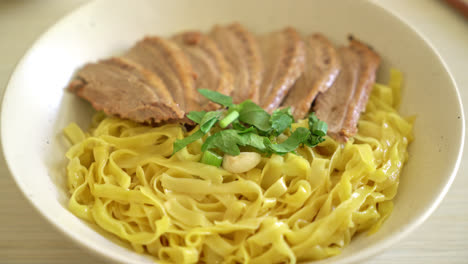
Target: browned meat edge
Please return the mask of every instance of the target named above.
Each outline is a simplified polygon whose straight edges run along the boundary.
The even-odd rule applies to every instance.
[[[357,124],[361,113],[364,112],[373,86],[375,82],[376,74],[378,68],[380,64],[380,56],[366,45],[350,37],[350,48],[360,56],[360,77],[358,81],[354,95],[350,103],[347,114],[344,120],[343,128],[341,132],[346,139],[357,133]]]
[[[196,89],[204,88],[205,89],[211,89],[226,95],[231,95],[233,88],[233,75],[229,66],[223,54],[218,47],[214,40],[198,31],[189,31],[176,35],[172,38],[182,49],[189,59],[197,76],[195,85]],[[197,95],[197,102],[204,110],[211,111],[220,108],[219,105],[209,101],[201,95]]]
[[[125,119],[130,119],[138,122],[155,123],[183,117],[183,112],[179,109],[170,96],[166,88],[158,78],[151,73],[141,69],[138,66],[117,58],[112,58],[95,63],[87,64],[79,71],[74,79],[69,85],[68,89],[91,103],[96,110],[104,112],[109,115],[115,115]]]
[[[234,86],[232,96],[235,103],[239,103],[247,99],[249,99],[257,103],[259,98],[259,89],[263,72],[263,66],[260,51],[255,37],[241,25],[237,23],[235,23],[228,26],[215,26],[210,33],[210,35],[215,41],[220,49],[223,53],[231,68],[234,78]]]
[[[266,111],[271,113],[279,106],[290,89],[303,72],[305,61],[305,52],[304,43],[295,29],[289,27],[282,30],[268,34],[259,38],[260,46],[265,67],[262,83],[260,87],[260,104]]]
[[[380,57],[374,51],[364,44],[352,38],[349,47],[341,47],[338,52],[342,67],[340,74],[330,89],[317,97],[314,107],[318,117],[329,124],[329,135],[333,137],[338,141],[345,142],[357,132],[357,123],[361,114],[365,109],[375,78],[376,72],[380,63]]]
[[[332,43],[322,34],[313,34],[305,38],[306,62],[304,72],[288,93],[282,105],[291,107],[292,112],[295,119],[299,119],[306,118],[311,107],[313,101],[319,92],[325,92],[334,82],[339,73],[340,67],[337,53]]]
[[[170,40],[157,37],[146,37],[138,43],[123,56],[124,57],[139,64],[143,67],[159,76],[163,81],[174,99],[183,111],[187,112],[200,109],[196,99],[198,94],[195,90],[195,81],[196,75],[187,57],[177,44]]]

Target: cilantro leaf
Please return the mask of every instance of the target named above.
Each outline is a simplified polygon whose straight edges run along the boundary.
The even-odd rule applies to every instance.
[[[267,149],[263,141],[264,137],[251,132],[241,134],[237,131],[233,129],[225,130],[216,133],[207,138],[205,142],[202,146],[202,152],[212,149],[217,149],[227,154],[235,156],[240,153],[239,146],[250,146],[255,148],[264,153]]]
[[[215,91],[207,89],[198,89],[199,93],[211,101],[224,106],[226,107],[230,107],[233,106],[233,101],[231,97],[229,96],[227,96]]]
[[[200,130],[206,133],[212,128],[215,123],[219,121],[219,117],[221,116],[222,112],[218,111],[210,111],[212,112],[207,112],[203,117],[200,122]]]
[[[315,112],[311,112],[308,117],[308,121],[309,129],[312,129],[313,125],[317,122],[319,121],[319,120],[315,114]]]
[[[318,119],[314,112],[312,112],[309,114],[308,121],[309,128],[312,133],[313,134],[317,136],[324,136],[327,134],[328,126],[325,122]]]
[[[247,127],[242,124],[237,120],[232,123],[232,128],[238,132],[240,134],[248,133],[251,132],[257,134],[258,134],[258,130],[255,127],[251,126]]]
[[[240,120],[236,120],[231,124],[232,126],[232,128],[238,131],[243,131],[249,129],[243,125],[238,121]]]
[[[264,137],[254,133],[245,133],[240,135],[242,139],[242,146],[250,146],[255,148],[262,152],[264,152],[267,150],[265,145],[264,142]]]
[[[253,133],[258,135],[258,131],[255,127],[251,126],[247,128],[242,129],[244,130],[235,129],[237,130],[239,134],[249,133]]]
[[[326,140],[323,137],[311,134],[307,140],[307,141],[304,142],[304,144],[312,148],[313,147],[317,146],[317,145]]]
[[[284,132],[286,129],[291,127],[291,125],[294,121],[290,108],[288,107],[289,108],[281,109],[276,109],[272,114],[270,120],[272,129],[274,130],[274,135],[277,136]]]
[[[216,148],[225,153],[234,156],[240,155],[240,151],[238,145],[242,145],[242,138],[238,135],[236,131],[232,129],[227,130],[223,130],[216,133],[207,138],[201,149],[203,153],[204,151]]]
[[[203,133],[207,134],[206,133],[210,131],[210,130],[219,120],[215,118],[213,118],[209,120],[201,125],[200,124],[200,129]]]
[[[290,136],[290,137],[283,142],[279,144],[274,144],[269,140],[265,140],[264,142],[272,151],[273,152],[282,155],[295,150],[301,144],[307,141],[311,133],[307,128],[302,127],[298,127]]]
[[[314,112],[313,112],[309,114],[308,121],[309,129],[311,132],[311,134],[308,139],[304,144],[310,147],[314,147],[326,140],[322,137],[327,134],[328,125],[325,122],[318,119]]]
[[[229,108],[223,110],[207,112],[205,111],[191,111],[186,117],[199,124],[200,129],[187,138],[174,141],[174,153],[182,149],[189,144],[201,138],[207,133],[218,123],[218,128],[224,129],[208,137],[202,145],[202,151],[207,155],[206,159],[212,158],[207,151],[213,149],[235,156],[240,154],[239,147],[246,146],[254,148],[260,152],[271,154],[274,153],[283,155],[289,152],[294,152],[296,148],[303,144],[310,147],[314,147],[326,139],[322,138],[326,135],[328,127],[326,123],[318,119],[315,113],[311,113],[308,118],[309,129],[302,127],[297,128],[286,140],[281,143],[276,143],[278,136],[291,126],[294,121],[290,108],[280,109],[275,110],[272,115],[268,114],[265,110],[250,100],[247,100],[237,105],[233,104],[232,98],[211,90],[199,89],[200,93],[211,101],[222,105]],[[225,129],[231,124],[232,129]],[[216,158],[216,163],[220,160]]]
[[[239,114],[239,120],[247,124],[253,125],[260,130],[266,132],[271,129],[270,120],[270,115],[266,111],[256,104],[249,100],[247,100],[239,105],[240,109]]]
[[[208,112],[204,111],[191,111],[187,114],[187,118],[188,118],[198,124],[200,123],[202,119],[205,115]]]
[[[189,144],[201,138],[206,134],[199,130],[197,131],[191,135],[185,138],[180,140],[176,140],[173,145],[173,154],[177,152],[185,147]]]

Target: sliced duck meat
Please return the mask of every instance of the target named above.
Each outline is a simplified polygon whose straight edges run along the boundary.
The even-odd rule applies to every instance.
[[[75,78],[70,84],[68,89],[91,103],[96,110],[104,112],[109,115],[113,115],[139,122],[156,123],[183,118],[184,114],[175,103],[166,87],[160,78],[138,65],[119,58],[113,58],[95,63],[88,64],[79,70]]]
[[[233,75],[230,67],[223,54],[212,38],[208,36],[196,31],[186,32],[177,35],[172,38],[184,52],[188,58],[197,76],[195,86],[196,90],[201,88],[214,90],[226,95],[231,95],[233,88]],[[203,109],[209,111],[217,109],[220,107],[219,105],[208,101],[207,99],[200,95],[197,96],[197,102]]]
[[[189,60],[180,47],[173,41],[157,37],[146,37],[129,50],[123,57],[141,65],[145,68],[161,78],[171,94],[174,100],[180,107],[183,111],[187,112],[200,109],[197,100],[198,94],[195,89],[195,83],[196,75]]]
[[[340,139],[341,142],[347,139],[342,138],[341,131],[343,127],[344,119],[347,113],[350,102],[356,88],[359,76],[359,71],[360,59],[357,53],[356,53],[347,47],[339,47],[338,52],[341,68],[341,72],[331,87],[324,93],[318,95],[313,108],[318,118],[328,124],[328,134],[336,139]]]
[[[357,124],[362,112],[364,112],[373,86],[376,78],[376,73],[380,64],[380,56],[366,45],[357,40],[350,37],[350,49],[359,55],[360,59],[360,67],[359,65],[360,74],[354,95],[351,100],[346,117],[345,116],[342,133],[345,137],[350,137],[357,133]]]
[[[234,88],[232,92],[234,103],[239,103],[247,99],[251,100],[258,104],[259,98],[259,89],[262,78],[263,70],[263,64],[261,58],[260,50],[256,39],[252,34],[241,25],[236,23],[226,26],[215,26],[209,34],[213,38],[224,55],[231,68],[234,79]]]
[[[279,106],[290,89],[303,72],[305,63],[305,50],[304,43],[295,29],[288,27],[281,31],[273,32],[259,38],[260,48],[262,53],[262,57],[265,68],[262,81],[260,88],[260,104],[267,112],[271,112]]]
[[[306,118],[311,107],[313,101],[320,91],[322,93],[329,89],[334,82],[339,73],[340,66],[337,53],[333,45],[326,37],[321,34],[314,34],[304,38],[306,55],[306,60],[304,72],[300,78],[295,83],[288,93],[282,105],[291,107],[293,115],[296,120]]]
[[[339,48],[338,52],[341,65],[341,72],[331,87],[324,93],[318,95],[314,107],[318,118],[324,121],[328,124],[328,131],[330,136],[334,137],[338,141],[345,142],[357,132],[357,125],[361,112],[364,111],[375,79],[376,71],[380,63],[380,59],[378,55],[365,45],[355,40],[351,40],[350,47],[343,47]]]

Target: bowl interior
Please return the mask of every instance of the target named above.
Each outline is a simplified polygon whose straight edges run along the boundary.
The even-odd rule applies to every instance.
[[[289,25],[295,27],[302,33],[322,32],[336,44],[345,44],[346,36],[351,33],[374,47],[382,55],[383,61],[378,80],[386,83],[390,66],[400,69],[405,75],[401,109],[403,115],[416,115],[415,140],[410,147],[410,159],[403,172],[393,214],[377,233],[371,236],[360,235],[338,256],[319,263],[349,263],[364,259],[395,242],[422,222],[436,207],[448,189],[455,175],[463,146],[464,126],[462,106],[454,83],[438,55],[418,34],[396,17],[372,3],[361,1],[318,0],[278,1],[263,0],[259,1],[226,1],[206,0],[201,3],[188,0],[166,1],[153,1],[149,0],[120,2],[106,0],[93,2],[79,9],[59,22],[40,38],[21,61],[11,79],[3,101],[2,116],[2,140],[6,159],[11,172],[20,188],[37,209],[59,229],[92,250],[115,260],[127,263],[141,262],[153,263],[150,257],[137,254],[128,249],[122,249],[118,240],[109,235],[102,236],[100,231],[71,214],[67,209],[68,194],[65,185],[65,153],[67,146],[61,130],[71,122],[76,122],[86,129],[93,111],[87,103],[63,90],[76,69],[87,62],[114,55],[128,48],[137,40],[148,34],[168,35],[186,29],[207,30],[216,23],[240,22],[256,33],[267,32]]]

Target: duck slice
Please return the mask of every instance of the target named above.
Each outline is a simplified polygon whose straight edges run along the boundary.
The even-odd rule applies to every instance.
[[[215,26],[210,33],[210,37],[212,37],[224,55],[232,71],[234,80],[234,88],[232,92],[232,95],[234,103],[239,103],[245,100],[249,99],[257,103],[259,99],[259,89],[263,72],[263,64],[261,58],[260,50],[256,39],[252,34],[241,25],[236,23],[226,26]]]
[[[336,50],[330,41],[326,37],[321,34],[313,34],[304,39],[305,44],[306,60],[304,72],[294,85],[290,90],[282,104],[282,105],[291,107],[293,115],[296,120],[306,118],[311,107],[313,101],[320,91],[322,93],[329,89],[334,82],[339,73],[340,67]]]
[[[89,101],[96,110],[104,112],[109,115],[115,115],[125,119],[129,119],[139,122],[154,123],[183,118],[184,114],[173,100],[169,92],[163,82],[157,76],[138,65],[119,58],[112,58],[95,63],[91,63],[86,65],[80,69],[68,88],[72,92]]]
[[[175,41],[187,56],[197,76],[195,87],[197,89],[203,88],[213,90],[226,95],[231,95],[233,88],[233,76],[227,61],[215,42],[208,36],[196,31],[192,31],[190,32],[185,32],[174,36],[171,40]],[[200,95],[197,95],[197,102],[204,110],[211,111],[219,108],[219,105],[208,101],[207,99]]]
[[[357,40],[350,37],[350,49],[359,55],[360,59],[360,74],[354,95],[350,103],[347,114],[344,120],[342,134],[349,138],[358,132],[357,124],[362,112],[364,112],[376,78],[376,73],[380,64],[380,56],[365,44]]]
[[[356,40],[352,39],[349,46],[339,48],[338,53],[341,65],[341,72],[331,87],[324,93],[318,95],[314,107],[318,118],[324,121],[328,124],[328,134],[340,142],[345,142],[357,132],[357,123],[361,114],[365,109],[375,78],[376,71],[380,63],[380,57],[373,51],[365,45]]]
[[[265,69],[260,89],[260,104],[266,111],[271,113],[279,106],[290,89],[303,72],[305,61],[305,52],[304,43],[295,29],[288,27],[283,30],[270,33],[266,35],[259,37],[259,42]]]
[[[180,47],[173,41],[157,37],[147,37],[135,44],[123,57],[141,65],[145,68],[161,78],[175,101],[183,111],[187,112],[194,110],[200,110],[197,100],[198,94],[195,89],[195,81],[196,75],[189,60]]]

